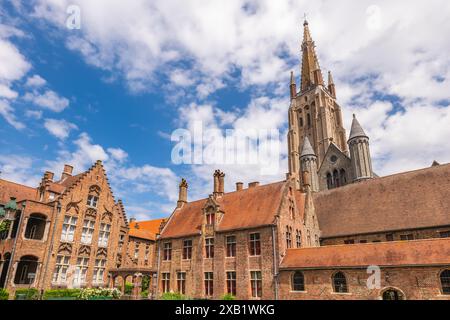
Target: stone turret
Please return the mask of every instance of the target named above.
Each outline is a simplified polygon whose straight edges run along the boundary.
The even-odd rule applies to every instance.
[[[348,141],[353,172],[354,172],[354,181],[359,181],[373,178],[373,174],[372,167],[370,151],[369,146],[369,138],[366,134],[357,120],[355,115],[353,115],[353,120],[350,135]]]
[[[309,177],[309,183],[311,191],[315,192],[319,191],[319,183],[318,174],[317,157],[307,136],[305,138],[300,156],[301,168],[302,172],[307,172]],[[303,181],[303,184],[308,183],[305,181]]]

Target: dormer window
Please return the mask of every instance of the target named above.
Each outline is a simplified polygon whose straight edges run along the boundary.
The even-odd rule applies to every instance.
[[[207,213],[206,216],[206,224],[209,225],[214,225],[215,223],[215,213],[213,212],[209,213]]]
[[[97,207],[98,197],[93,195],[89,195],[87,201],[87,205],[90,207],[96,208]]]

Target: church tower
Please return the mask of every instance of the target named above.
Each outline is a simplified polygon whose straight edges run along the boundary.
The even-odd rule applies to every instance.
[[[289,158],[289,169],[288,178],[295,179],[297,186],[301,187],[301,170],[299,158],[305,139],[308,138],[317,159],[317,166],[320,167],[331,143],[340,149],[344,154],[348,155],[348,150],[345,131],[342,120],[341,108],[336,101],[336,90],[332,75],[328,72],[328,85],[324,82],[321,69],[319,63],[315,50],[315,44],[311,36],[308,22],[304,21],[304,28],[303,41],[301,47],[302,57],[300,92],[297,92],[294,74],[291,73],[290,93],[291,97],[291,101],[289,112],[288,150]]]

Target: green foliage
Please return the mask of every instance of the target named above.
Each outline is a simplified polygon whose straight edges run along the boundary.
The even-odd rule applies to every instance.
[[[183,295],[179,293],[165,293],[161,296],[161,300],[187,300],[187,298]]]
[[[222,300],[234,300],[236,299],[235,296],[234,296],[231,294],[225,294],[222,298]]]
[[[150,286],[150,276],[146,275],[142,277],[142,290],[144,291],[148,291],[148,290]]]
[[[4,289],[0,289],[0,300],[7,300],[9,299],[9,295],[8,291]]]
[[[0,223],[0,232],[4,232],[9,230],[11,222],[10,220],[5,220]]]
[[[144,298],[148,298],[149,292],[148,290],[145,290],[141,292],[141,297]]]
[[[79,289],[58,289],[56,290],[48,290],[44,292],[43,299],[46,300],[57,300],[61,299],[62,300],[66,300],[77,299],[81,292],[81,290]]]
[[[127,295],[132,295],[132,293],[134,286],[132,283],[128,283],[128,281],[125,285],[125,290],[124,294]]]
[[[113,289],[104,289],[100,288],[96,289],[92,288],[93,289],[84,289],[80,290],[79,294],[76,299],[83,300],[105,300],[120,299],[121,295],[121,292],[115,288]]]
[[[20,289],[16,290],[15,295],[15,300],[38,300],[39,298],[39,293],[37,289],[31,288],[29,289]]]

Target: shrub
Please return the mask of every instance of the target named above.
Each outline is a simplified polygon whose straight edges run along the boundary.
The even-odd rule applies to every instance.
[[[55,290],[49,290],[45,291],[43,298],[45,300],[55,300],[62,299],[66,300],[73,299],[77,299],[80,294],[81,289],[59,289]]]
[[[9,295],[8,291],[7,291],[4,289],[0,289],[0,300],[7,300],[9,299]]]
[[[147,290],[145,290],[141,292],[141,297],[143,298],[147,298],[149,294],[149,291]]]
[[[134,288],[134,285],[132,283],[128,283],[128,281],[125,285],[125,287],[124,294],[127,295],[132,295],[132,292]]]
[[[39,298],[39,293],[37,289],[31,288],[29,289],[20,289],[16,290],[15,295],[15,300],[38,300]]]
[[[161,296],[161,300],[187,300],[185,296],[179,293],[165,293]]]
[[[81,300],[95,300],[120,299],[121,295],[121,292],[115,288],[113,289],[106,289],[98,288],[94,289],[81,289],[77,297],[77,298]]]
[[[222,300],[234,300],[236,299],[235,296],[234,296],[231,294],[225,294],[222,298]]]

